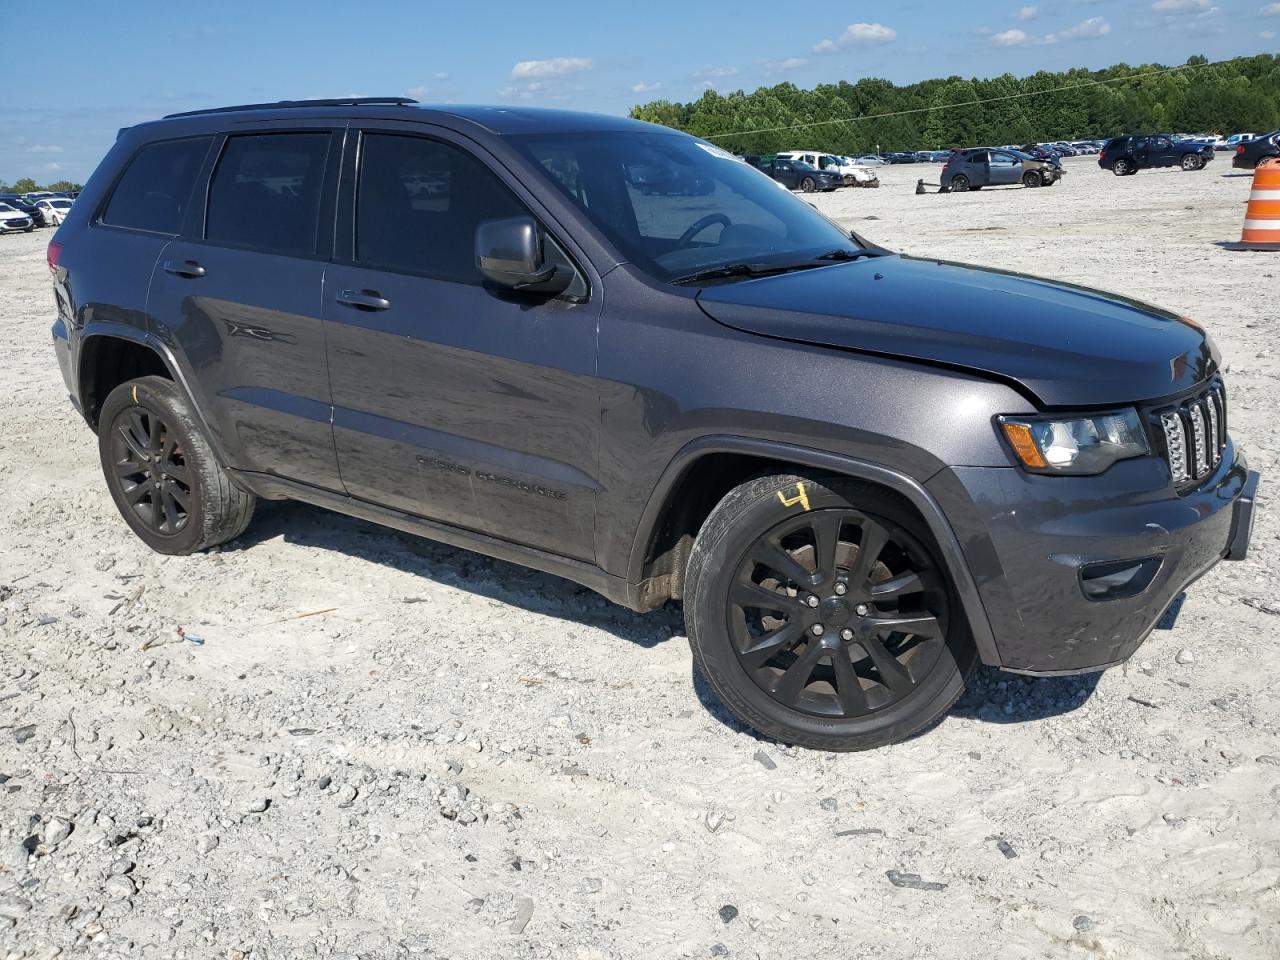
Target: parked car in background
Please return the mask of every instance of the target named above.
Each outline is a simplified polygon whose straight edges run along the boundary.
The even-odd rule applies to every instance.
[[[1257,137],[1247,142],[1241,143],[1236,147],[1232,163],[1233,168],[1252,170],[1266,159],[1280,157],[1280,131]]]
[[[42,221],[45,225],[51,225],[56,226],[61,224],[66,214],[72,206],[72,200],[62,197],[55,197],[39,200],[35,205],[40,212]]]
[[[843,186],[872,187],[879,187],[879,178],[865,167],[860,167],[847,157],[840,155],[826,154],[810,150],[793,150],[779,153],[777,158],[803,162],[822,170],[840,175]]]
[[[1139,170],[1146,169],[1178,166],[1187,171],[1199,170],[1214,158],[1214,151],[1210,146],[1192,142],[1178,143],[1168,135],[1158,134],[1143,135],[1127,135],[1110,140],[1099,155],[1098,164],[1104,169],[1110,170],[1117,176],[1135,175]]]
[[[46,225],[42,218],[41,213],[35,204],[29,203],[16,194],[0,194],[0,201],[31,217],[36,226]]]
[[[1006,186],[1021,185],[1027,187],[1052,186],[1061,179],[1063,172],[1057,160],[1039,160],[1019,151],[988,148],[969,148],[952,153],[941,173],[942,190],[950,192],[965,192],[989,186]]]
[[[853,158],[853,162],[859,165],[870,167],[885,165],[889,162],[877,154],[867,154]]]
[[[821,170],[806,162],[779,157],[763,163],[758,167],[769,176],[789,189],[803,192],[832,191],[843,184],[843,176],[834,170]]]
[[[7,203],[0,202],[0,234],[12,232],[31,232],[35,225],[32,217]]]
[[[1226,137],[1220,141],[1216,142],[1214,146],[1215,150],[1234,152],[1237,147],[1254,139],[1256,134],[1250,133],[1237,133]]]

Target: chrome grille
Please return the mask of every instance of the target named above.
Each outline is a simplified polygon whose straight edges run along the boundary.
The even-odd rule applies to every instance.
[[[1206,477],[1220,464],[1227,444],[1227,415],[1225,390],[1219,380],[1165,408],[1154,410],[1152,416],[1164,443],[1164,453],[1174,484],[1180,488],[1193,486]]]

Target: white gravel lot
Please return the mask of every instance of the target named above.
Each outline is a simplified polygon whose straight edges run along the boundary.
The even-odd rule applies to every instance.
[[[917,177],[938,178],[939,166],[881,168],[882,188],[817,196],[816,205],[878,242],[908,252],[1033,272],[1122,292],[1180,311],[1210,328],[1227,361],[1234,435],[1265,481],[1251,559],[1220,566],[1192,590],[1175,630],[1155,633],[1129,665],[1093,679],[1028,680],[981,669],[952,715],[923,737],[869,754],[830,756],[755,740],[694,683],[678,610],[638,617],[566,582],[299,505],[264,504],[246,537],[210,555],[172,559],[148,553],[119,520],[100,478],[94,439],[67,401],[48,338],[53,306],[43,255],[51,231],[0,237],[0,553],[0,957],[544,957],[1133,958],[1273,958],[1280,955],[1280,656],[1280,524],[1266,496],[1279,479],[1280,255],[1227,252],[1218,243],[1238,239],[1250,182],[1220,157],[1206,170],[1113,178],[1084,157],[1056,188],[915,196]]]

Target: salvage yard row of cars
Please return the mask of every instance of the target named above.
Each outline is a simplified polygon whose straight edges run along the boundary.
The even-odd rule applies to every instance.
[[[72,206],[73,198],[61,193],[39,192],[30,194],[0,194],[0,234],[18,232],[30,232],[37,226],[59,226]]]

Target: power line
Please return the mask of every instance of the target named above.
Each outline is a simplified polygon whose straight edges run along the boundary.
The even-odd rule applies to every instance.
[[[835,124],[860,122],[984,104],[1058,93],[1070,90],[1117,83],[1139,78],[1148,78],[1181,71],[1222,65],[1238,58],[1199,64],[1190,64],[1131,74],[1105,80],[1091,80],[1044,90],[1030,91],[951,104],[937,105],[863,116],[794,124],[711,135],[703,138],[712,140]]]

